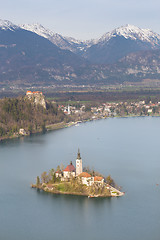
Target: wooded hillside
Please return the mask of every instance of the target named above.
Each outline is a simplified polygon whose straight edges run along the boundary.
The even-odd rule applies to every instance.
[[[28,135],[29,134],[36,132],[45,131],[45,126],[49,124],[52,124],[57,123],[62,121],[67,118],[66,117],[62,111],[58,109],[57,105],[52,103],[48,101],[46,103],[46,109],[42,107],[44,106],[38,105],[36,105],[30,100],[24,97],[21,97],[17,98],[5,98],[1,100],[0,101],[0,137],[5,136],[11,136],[18,133],[20,128],[24,128]]]

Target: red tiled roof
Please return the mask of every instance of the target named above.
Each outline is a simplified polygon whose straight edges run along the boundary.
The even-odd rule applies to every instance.
[[[83,173],[79,174],[79,177],[85,177],[88,178],[92,176],[90,174],[86,172],[81,172]]]
[[[103,177],[95,176],[94,179],[94,181],[100,181],[104,178]]]
[[[63,173],[61,172],[63,171],[60,170],[56,171],[56,173]]]
[[[67,166],[63,171],[72,172],[76,171],[75,170],[75,167],[71,164]]]
[[[35,93],[42,94],[42,92],[38,91],[32,91],[34,92],[28,91],[27,90],[26,94],[30,93],[35,94]]]

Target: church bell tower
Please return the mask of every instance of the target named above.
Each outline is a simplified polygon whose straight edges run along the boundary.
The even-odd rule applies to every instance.
[[[81,158],[79,148],[78,150],[76,162],[76,176],[77,176],[82,173],[82,159]]]

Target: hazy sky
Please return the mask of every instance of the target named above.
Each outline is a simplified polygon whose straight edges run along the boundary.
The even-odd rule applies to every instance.
[[[112,30],[117,27],[128,24],[136,25],[141,28],[150,28],[160,34],[160,0],[87,0],[17,0],[0,0],[0,18],[4,20],[9,20],[16,24],[27,23],[33,23],[37,22],[42,24],[43,26],[61,34],[65,36],[71,36],[82,40],[94,38],[98,38],[105,33]]]

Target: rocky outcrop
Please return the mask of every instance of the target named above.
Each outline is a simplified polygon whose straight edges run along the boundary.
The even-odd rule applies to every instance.
[[[37,91],[35,92],[28,91],[27,90],[26,95],[27,98],[35,103],[35,105],[39,105],[38,104],[42,106],[46,109],[46,103],[45,98],[42,92]]]

